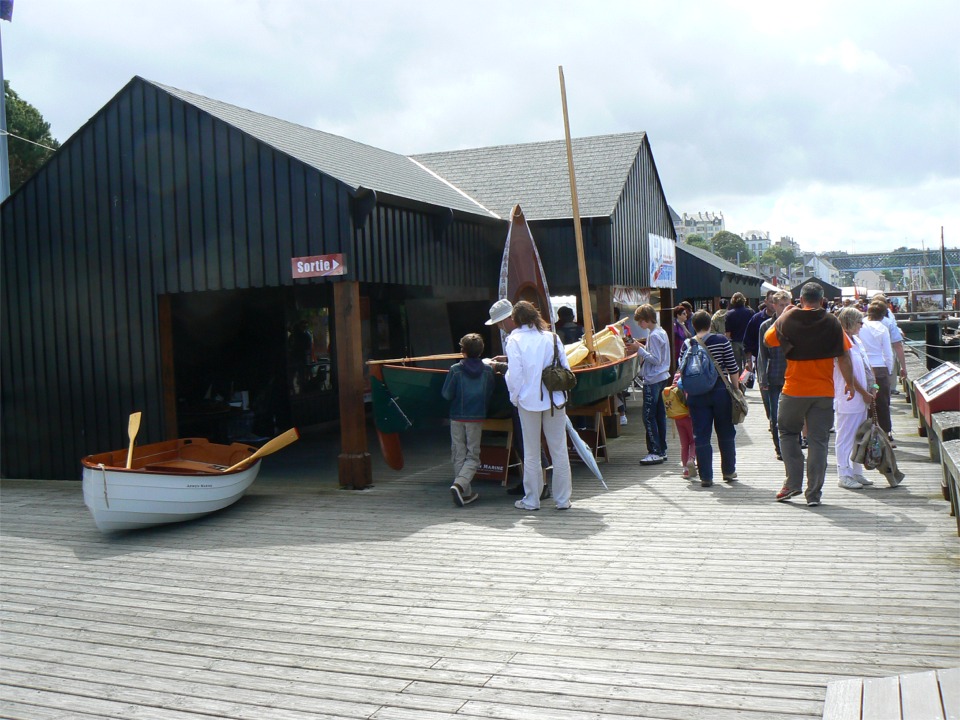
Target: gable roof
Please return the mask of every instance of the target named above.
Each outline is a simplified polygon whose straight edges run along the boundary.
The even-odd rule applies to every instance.
[[[497,216],[444,180],[407,157],[335,135],[310,128],[148,80],[143,81],[205,112],[274,148],[338,180],[352,189],[367,188],[383,193],[487,217]]]
[[[413,159],[449,181],[485,206],[503,217],[508,217],[513,206],[520,203],[528,220],[560,219],[573,217],[565,140],[552,141],[413,155]],[[572,139],[572,145],[581,217],[610,217],[621,195],[629,173],[643,145],[646,135],[641,132]]]
[[[744,277],[753,278],[762,281],[761,276],[746,270],[720,257],[709,251],[699,247],[685,243],[678,243],[676,247],[678,252],[683,251],[714,266],[723,272],[740,275]]]

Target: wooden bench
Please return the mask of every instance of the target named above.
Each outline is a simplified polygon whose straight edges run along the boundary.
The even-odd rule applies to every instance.
[[[907,674],[884,678],[855,678],[828,683],[822,720],[946,720],[960,718],[960,668],[949,669]]]
[[[945,441],[956,439],[960,438],[960,412],[954,411],[943,411],[931,414],[931,425],[928,437],[930,459],[934,462],[940,462],[940,445]]]
[[[960,439],[952,439],[941,444],[941,464],[943,475],[942,483],[946,490],[951,506],[951,514],[955,516],[957,523],[958,535],[960,535]]]

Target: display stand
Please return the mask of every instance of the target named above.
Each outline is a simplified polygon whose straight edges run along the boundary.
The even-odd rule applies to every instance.
[[[475,475],[475,479],[500,481],[501,485],[506,486],[509,473],[511,469],[518,468],[522,473],[522,460],[513,447],[514,426],[511,418],[505,419],[488,419],[483,421],[480,458],[480,466]],[[503,444],[494,444],[493,433],[504,436]]]
[[[577,429],[577,432],[591,450],[597,462],[607,462],[609,459],[607,451],[607,436],[604,422],[604,418],[611,415],[609,399],[605,399],[591,405],[567,408],[567,414],[569,418],[586,417],[592,419],[592,428],[582,429]],[[568,450],[571,460],[579,460],[577,453],[568,443]],[[575,428],[578,423],[574,422]]]
[[[918,433],[925,438],[932,423],[932,414],[944,411],[960,411],[960,366],[950,362],[946,362],[915,380],[914,385],[918,415],[921,421]]]

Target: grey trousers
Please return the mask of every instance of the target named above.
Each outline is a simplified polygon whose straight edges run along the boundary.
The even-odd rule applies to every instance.
[[[791,490],[803,491],[804,457],[800,445],[800,437],[805,420],[808,428],[808,456],[806,460],[807,489],[805,495],[807,502],[820,501],[826,473],[830,430],[833,419],[833,397],[797,397],[781,394],[777,415],[781,452],[786,474],[785,487]]]
[[[470,495],[472,491],[471,483],[479,467],[482,430],[482,422],[466,422],[451,420],[450,424],[451,434],[451,449],[453,468],[456,476],[454,482],[459,485],[464,495]]]

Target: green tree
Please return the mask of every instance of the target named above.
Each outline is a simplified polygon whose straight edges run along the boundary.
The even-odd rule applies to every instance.
[[[730,262],[737,263],[739,254],[739,261],[744,262],[748,261],[752,258],[752,254],[743,238],[729,231],[722,231],[711,238],[712,251],[717,255]]]
[[[7,139],[9,163],[11,193],[16,191],[34,172],[47,161],[60,144],[50,133],[50,126],[43,118],[39,111],[19,96],[11,87],[9,81],[4,80],[4,85],[7,128],[9,135]]]
[[[785,268],[792,264],[797,262],[797,256],[793,249],[780,246],[772,246],[765,250],[761,258],[762,262]]]
[[[710,244],[701,234],[690,234],[686,240],[686,244],[695,246],[709,251],[711,248]]]

